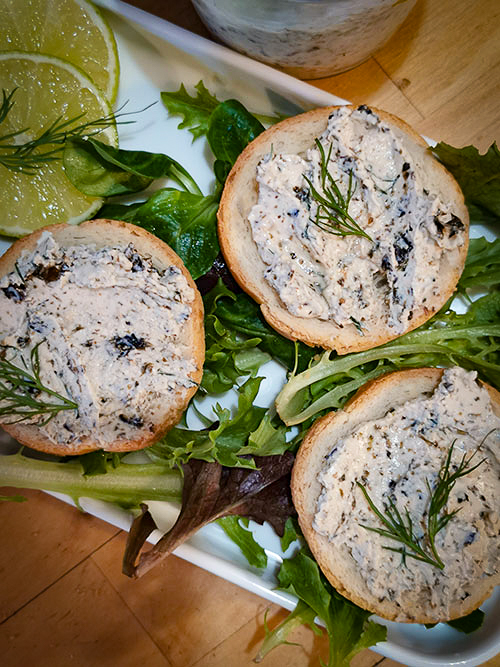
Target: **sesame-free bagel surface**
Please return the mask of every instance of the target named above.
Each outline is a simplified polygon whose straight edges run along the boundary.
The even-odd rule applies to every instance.
[[[263,259],[263,251],[256,244],[249,217],[259,198],[257,171],[259,164],[269,156],[292,155],[304,156],[314,145],[315,138],[320,137],[325,130],[330,115],[340,107],[328,107],[311,111],[278,123],[255,138],[240,155],[226,182],[218,215],[218,229],[221,248],[229,268],[242,288],[259,303],[264,317],[272,327],[288,338],[334,350],[341,354],[367,349],[381,344],[417,327],[430,318],[447,300],[453,292],[463,269],[468,245],[468,214],[461,191],[452,176],[430,153],[426,143],[403,121],[385,112],[376,109],[372,110],[391,130],[399,142],[404,146],[413,168],[422,180],[422,188],[439,194],[445,200],[452,203],[454,214],[461,222],[464,232],[462,246],[442,251],[436,273],[439,285],[434,294],[425,296],[425,302],[416,302],[401,331],[389,326],[382,296],[367,326],[360,331],[359,323],[349,321],[339,326],[332,317],[298,316],[284,303],[275,287],[264,276],[273,270]],[[285,263],[283,272],[288,266],[291,280],[299,271],[296,265]],[[328,243],[344,243],[342,238],[325,233]],[[281,236],[280,227],[277,223],[272,235]],[[286,236],[283,236],[282,247],[285,255]],[[357,187],[360,192],[364,184],[360,182]],[[358,270],[353,262],[352,273]],[[354,111],[355,107],[342,107]],[[380,280],[375,273],[373,280]],[[425,265],[420,271],[426,273]],[[288,281],[284,278],[285,289]]]
[[[150,233],[130,223],[102,219],[89,221],[76,226],[63,224],[46,227],[14,243],[0,259],[0,280],[14,283],[23,257],[35,257],[25,279],[25,287],[16,285],[21,296],[30,289],[28,304],[10,297],[16,292],[4,289],[1,294],[4,316],[1,333],[2,343],[16,347],[11,327],[22,307],[32,307],[38,291],[43,290],[44,296],[24,326],[29,334],[16,345],[24,345],[26,355],[37,343],[43,379],[49,387],[78,404],[78,417],[71,411],[60,411],[46,427],[37,423],[4,418],[2,426],[22,443],[39,450],[59,455],[78,454],[101,448],[110,451],[130,451],[148,446],[179,421],[201,379],[205,351],[202,300],[192,278],[175,252],[166,244]],[[65,266],[65,252],[78,259],[72,264]],[[32,254],[46,247],[48,260]],[[49,260],[53,241],[57,246],[55,260]],[[84,428],[82,418],[89,404],[89,416]],[[68,349],[63,356],[61,341],[68,340]],[[37,269],[36,262],[45,263],[43,270]],[[175,371],[175,379],[168,380],[170,371]],[[94,428],[89,428],[88,420],[95,420]],[[63,296],[71,288],[71,298]],[[64,374],[66,385],[58,380]],[[173,311],[180,322],[173,322]],[[49,271],[51,262],[57,270]]]
[[[373,497],[387,487],[398,493],[397,504],[399,510],[405,517],[403,501],[407,497],[399,491],[420,468],[426,471],[421,480],[422,503],[426,503],[429,497],[425,479],[432,479],[432,470],[425,467],[426,447],[433,448],[432,443],[420,445],[419,453],[407,471],[405,459],[397,456],[398,431],[387,430],[388,454],[377,460],[372,446],[370,424],[376,422],[382,427],[383,419],[401,409],[410,419],[410,403],[431,398],[443,376],[443,369],[424,368],[393,372],[363,386],[343,409],[328,414],[318,420],[307,433],[298,452],[292,475],[292,494],[302,531],[323,573],[340,593],[362,607],[390,620],[402,622],[433,623],[461,617],[475,610],[500,582],[497,562],[495,572],[491,570],[491,562],[483,561],[484,571],[467,581],[456,596],[446,601],[446,612],[435,602],[445,598],[446,587],[456,575],[452,552],[440,553],[446,564],[443,571],[407,557],[405,566],[398,555],[385,550],[375,551],[375,544],[397,548],[402,544],[363,528],[353,517],[358,504],[367,512],[363,525],[379,526],[375,514],[370,512],[356,481],[364,479]],[[340,520],[354,536],[354,541],[330,539],[321,529],[323,518],[318,518],[319,500],[325,490],[325,479],[330,480],[331,493],[338,496],[338,515],[334,506],[328,506],[335,524]],[[498,536],[488,530],[488,493],[484,505],[470,518],[473,524],[482,515],[487,518],[482,530],[481,540],[489,540],[490,557],[498,547]],[[496,467],[500,453],[497,438],[491,433],[486,440],[491,446],[482,449],[473,460],[476,464],[486,455]],[[500,418],[500,393],[488,385],[481,385],[487,389],[493,415]],[[410,591],[398,595],[399,572],[406,572],[415,579]],[[466,545],[458,544],[457,553],[469,548],[467,558],[476,558],[477,551],[470,551],[472,527],[461,539]],[[441,464],[454,436],[452,432],[441,444],[439,459]],[[376,563],[373,583],[368,583],[364,562]],[[472,486],[476,485],[485,471],[484,464],[470,476]],[[449,512],[461,507],[461,496],[451,494]],[[391,556],[395,559],[388,574],[382,563]],[[351,503],[351,492],[355,504],[348,513],[341,502],[345,496],[347,504]],[[349,472],[340,467],[340,456],[345,456],[349,462]],[[488,492],[498,499],[498,478]],[[408,505],[411,511],[417,495],[409,493]],[[415,531],[420,532],[420,524],[414,516]],[[427,582],[429,577],[435,583],[429,588]],[[332,463],[332,451],[339,459]],[[374,560],[379,552],[383,561]],[[378,463],[383,467],[379,477]],[[468,482],[468,476],[463,476],[463,483]],[[382,501],[376,504],[381,509]],[[456,530],[451,523],[450,530]]]

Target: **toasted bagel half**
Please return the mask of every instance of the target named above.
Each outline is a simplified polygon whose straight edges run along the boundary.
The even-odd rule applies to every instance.
[[[366,384],[342,410],[330,413],[317,421],[308,432],[300,447],[292,473],[292,494],[302,531],[323,573],[338,591],[358,605],[386,619],[402,622],[434,623],[464,616],[475,610],[500,582],[498,516],[500,449],[500,393],[490,386],[477,384],[475,375],[459,369],[422,368],[391,373]],[[413,558],[414,551],[400,542],[374,531],[388,529],[370,506],[360,486],[364,488],[377,509],[386,515],[392,502],[406,526],[411,518],[414,539],[433,559],[427,523],[431,494],[436,486],[452,444],[450,475],[458,470],[463,457],[470,460],[468,467],[480,466],[459,478],[450,490],[448,500],[437,516],[456,512],[434,539],[437,553],[443,564],[442,568]]]
[[[41,385],[56,393],[51,395],[34,387],[32,394],[36,404],[59,404],[61,396],[76,406],[19,420],[19,413],[3,416],[2,425],[19,442],[38,450],[59,455],[79,454],[93,450],[128,451],[147,447],[178,422],[201,381],[205,349],[202,300],[192,278],[175,252],[166,244],[150,233],[130,223],[101,219],[85,222],[77,226],[63,224],[46,227],[14,243],[0,260],[0,342],[4,359],[34,375],[38,364]]]
[[[368,349],[384,343],[421,325],[440,309],[454,291],[467,255],[469,218],[459,186],[449,172],[433,157],[424,140],[407,124],[389,113],[363,106],[324,107],[282,121],[258,136],[241,154],[227,178],[218,214],[218,230],[222,252],[238,284],[259,303],[266,321],[285,337],[344,353]],[[339,215],[331,208],[318,208],[318,197],[312,194],[311,181],[320,197],[337,185],[348,216],[343,223],[356,223],[369,238],[344,233],[335,220]],[[324,161],[333,181],[321,182],[321,156],[315,142],[319,137],[324,153]]]

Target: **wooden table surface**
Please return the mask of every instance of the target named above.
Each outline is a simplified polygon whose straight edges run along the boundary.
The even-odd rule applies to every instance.
[[[79,665],[83,666],[208,667],[249,667],[263,636],[264,611],[269,608],[268,623],[272,627],[286,615],[281,609],[173,556],[139,581],[131,581],[120,573],[125,537],[121,531],[39,492],[26,492],[29,503],[0,503],[2,546],[0,553],[0,664],[6,667]],[[357,103],[367,102],[400,116],[425,135],[459,146],[473,143],[483,151],[500,135],[500,0],[420,0],[408,19],[389,43],[367,62],[348,73],[312,82],[319,87]],[[327,643],[303,628],[292,637],[303,646],[280,646],[263,664],[279,667],[307,667],[319,664],[318,658]],[[201,34],[209,36],[188,1],[134,0],[133,4]],[[389,666],[398,664],[366,649],[352,662],[356,667]],[[500,655],[486,663],[500,667]]]

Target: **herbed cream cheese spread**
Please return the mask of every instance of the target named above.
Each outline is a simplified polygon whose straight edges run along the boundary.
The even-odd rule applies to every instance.
[[[315,145],[304,155],[271,153],[261,160],[256,171],[259,188],[258,201],[249,214],[251,230],[261,258],[266,266],[264,278],[275,290],[286,309],[294,316],[331,321],[341,327],[353,323],[360,335],[381,322],[397,335],[404,332],[412,318],[415,304],[422,308],[430,297],[440,293],[440,261],[444,251],[461,246],[465,241],[465,226],[454,213],[452,205],[424,187],[418,165],[414,164],[397,134],[368,107],[362,105],[356,109],[341,106],[330,115],[327,128],[319,139],[327,157],[331,148],[328,170],[345,198],[351,177],[354,190],[348,209],[349,214],[368,235],[370,239],[358,235],[338,236],[322,230],[315,222],[318,204],[305,178],[321,193],[321,153]]]
[[[7,357],[16,365],[30,367],[30,353],[39,343],[40,377],[44,385],[77,403],[78,410],[62,410],[41,429],[44,434],[56,443],[78,443],[84,436],[91,436],[102,449],[111,441],[135,437],[139,428],[149,428],[163,418],[168,394],[194,385],[189,376],[197,368],[192,354],[182,339],[182,330],[191,313],[194,292],[179,268],[172,265],[161,271],[157,270],[149,259],[138,254],[132,245],[125,248],[82,245],[60,248],[50,232],[43,232],[33,253],[22,253],[14,271],[0,280],[0,343]]]
[[[483,579],[498,575],[500,548],[499,500],[500,496],[500,418],[494,414],[488,392],[475,381],[476,374],[457,367],[445,370],[440,383],[431,397],[411,401],[389,412],[381,419],[366,421],[337,443],[325,458],[319,477],[322,490],[317,502],[314,529],[336,546],[345,548],[354,560],[357,571],[377,600],[388,600],[416,613],[429,604],[441,618],[446,618],[450,605],[466,599]],[[377,508],[383,510],[392,500],[402,516],[409,512],[417,538],[424,536],[430,497],[428,485],[434,490],[438,474],[453,443],[452,473],[460,463],[464,454],[468,457],[476,451],[469,467],[485,459],[477,469],[457,479],[444,510],[448,513],[459,511],[435,537],[437,551],[444,564],[444,569],[407,557],[405,565],[400,554],[387,550],[385,546],[400,548],[402,544],[361,527],[385,528],[371,509],[356,482],[363,485]]]

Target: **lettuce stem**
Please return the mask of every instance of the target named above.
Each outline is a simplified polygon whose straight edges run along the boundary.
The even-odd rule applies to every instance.
[[[66,494],[76,500],[82,496],[116,503],[128,507],[138,505],[145,500],[181,501],[182,480],[180,473],[160,464],[131,464],[121,463],[117,468],[110,468],[106,474],[84,476],[80,463],[76,462],[61,463],[31,459],[19,453],[12,455],[0,455],[0,486],[46,490]]]

